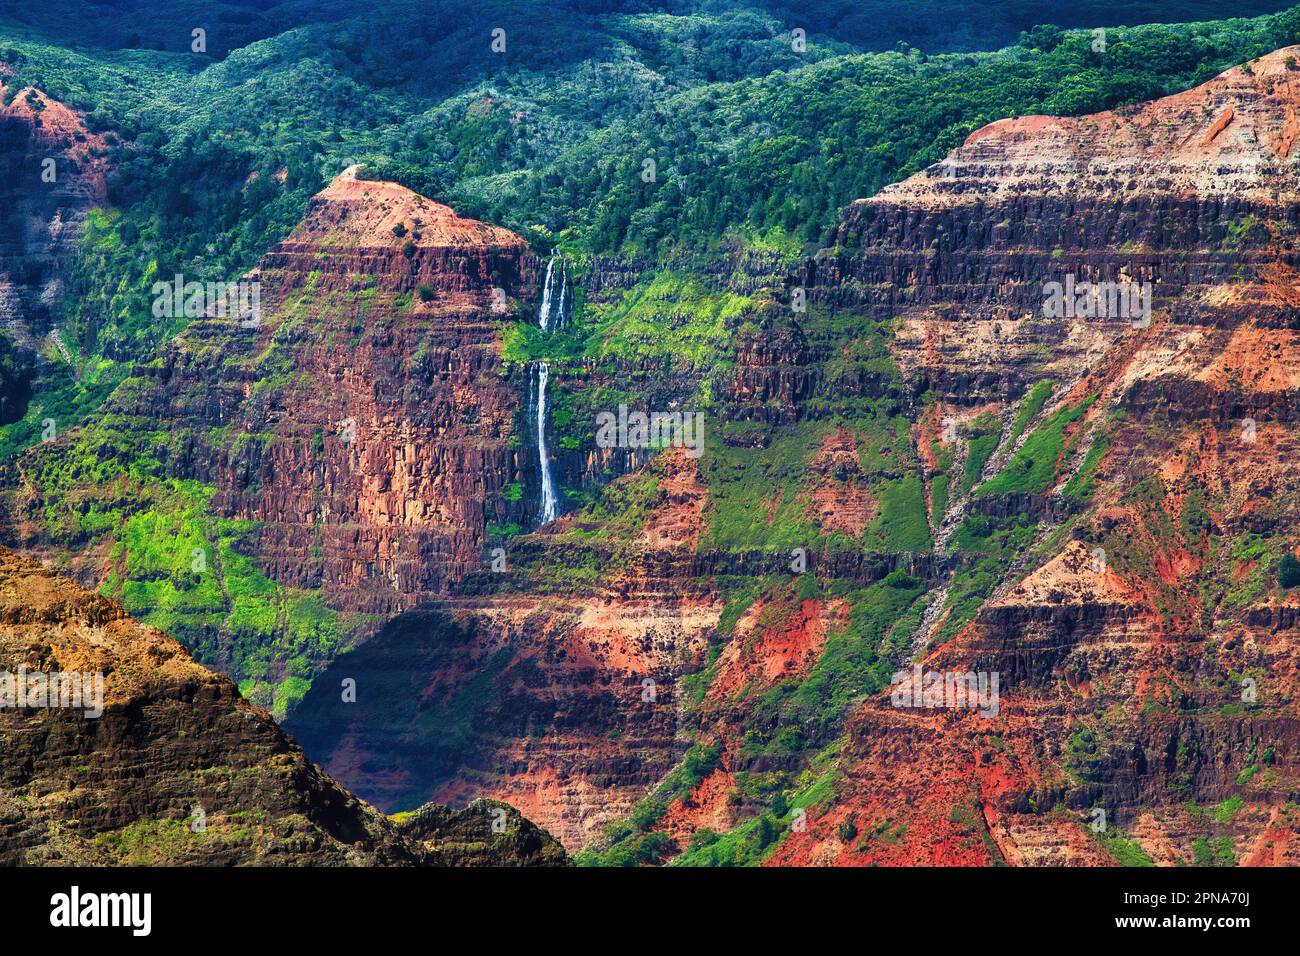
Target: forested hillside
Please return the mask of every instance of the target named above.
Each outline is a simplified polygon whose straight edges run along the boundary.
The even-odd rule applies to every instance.
[[[1109,31],[1103,53],[1093,52],[1093,35],[1038,27],[998,52],[931,56],[915,48],[876,54],[851,27],[810,28],[804,50],[793,50],[794,13],[725,3],[675,14],[622,11],[618,4],[445,3],[430,17],[422,4],[388,3],[378,17],[345,18],[343,5],[282,5],[295,28],[230,52],[219,62],[173,43],[166,52],[113,48],[117,38],[74,33],[74,51],[52,42],[53,23],[122,23],[124,18],[77,18],[67,3],[41,7],[31,30],[0,25],[0,59],[16,72],[6,96],[31,83],[88,114],[90,129],[105,132],[114,150],[110,211],[92,221],[66,323],[84,368],[83,389],[122,375],[115,359],[134,361],[178,329],[144,321],[147,288],[155,273],[227,278],[247,268],[300,218],[307,197],[353,160],[473,216],[508,225],[545,247],[557,244],[576,255],[610,252],[655,258],[686,256],[738,234],[742,241],[789,250],[818,241],[844,204],[934,162],[974,129],[997,117],[1035,112],[1079,114],[1178,90],[1294,39],[1298,16]],[[60,394],[54,417],[63,425],[103,396],[102,387],[88,400],[76,390]],[[1041,4],[996,5],[1008,23],[1025,26],[1056,13]],[[29,422],[8,429],[0,446],[10,454],[33,436]],[[231,3],[208,35],[221,36],[223,22],[250,24]],[[1115,5],[1092,18],[1086,3],[1070,14],[1089,24],[1115,18]],[[506,30],[506,52],[493,53],[490,23]],[[873,11],[863,10],[877,43],[889,34]],[[1129,19],[1157,18],[1160,4],[1146,4]],[[655,182],[641,181],[646,159],[656,163]],[[983,7],[957,22],[985,23]],[[182,6],[174,23],[193,20]],[[917,19],[938,21],[908,4]],[[828,8],[827,23],[845,22]],[[1183,20],[1189,7],[1170,5]]]

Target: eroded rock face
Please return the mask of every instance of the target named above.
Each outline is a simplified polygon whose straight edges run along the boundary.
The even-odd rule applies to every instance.
[[[527,820],[514,807],[495,801],[478,798],[460,811],[432,803],[402,819],[397,827],[404,837],[417,843],[425,852],[431,865],[444,866],[568,866],[570,861],[560,844],[547,833]]]
[[[482,560],[485,523],[527,522],[529,501],[507,501],[505,490],[532,474],[524,453],[509,446],[517,400],[500,373],[498,324],[507,296],[530,298],[533,278],[523,242],[508,232],[459,218],[447,209],[390,184],[361,182],[348,171],[311,202],[304,225],[266,257],[259,275],[270,296],[273,325],[277,301],[288,314],[271,335],[284,344],[284,364],[292,378],[275,402],[234,417],[241,430],[272,433],[270,441],[249,446],[247,460],[225,449],[216,464],[221,507],[265,523],[260,549],[264,566],[286,584],[324,588],[340,605],[369,610],[409,608]],[[320,563],[301,561],[314,546],[320,550]]]
[[[899,321],[889,346],[906,388],[902,395],[884,371],[829,382],[820,359],[846,348],[833,323],[768,323],[735,339],[735,368],[719,409],[724,420],[776,427],[828,414],[827,394],[897,401],[915,413],[917,454],[937,473],[943,419],[983,427],[997,440],[977,485],[1015,462],[1030,433],[1063,410],[1074,410],[1046,484],[960,498],[934,523],[939,552],[905,564],[939,588],[975,559],[951,543],[964,516],[1036,523],[1034,547],[999,571],[974,620],[943,646],[928,646],[951,611],[920,620],[914,652],[928,670],[1000,675],[998,713],[894,707],[889,695],[856,708],[849,722],[834,794],[769,857],[773,863],[1112,865],[1123,848],[1090,828],[1094,808],[1153,860],[1194,862],[1227,839],[1233,858],[1286,862],[1297,821],[1285,804],[1296,775],[1297,722],[1292,703],[1294,600],[1236,605],[1200,587],[1243,572],[1216,555],[1245,530],[1288,528],[1295,520],[1292,352],[1295,173],[1287,132],[1294,96],[1285,50],[1188,93],[1119,114],[1071,120],[1036,118],[991,125],[942,164],[849,209],[829,248],[791,277],[821,309]],[[464,799],[481,791],[518,804],[576,849],[594,838],[602,821],[626,813],[691,739],[716,746],[720,764],[655,824],[684,848],[700,828],[723,830],[747,819],[738,776],[788,768],[773,757],[747,758],[741,735],[763,693],[808,673],[849,614],[835,598],[760,600],[734,623],[716,655],[711,681],[672,745],[636,703],[637,678],[657,676],[675,690],[713,634],[717,618],[693,633],[675,593],[695,574],[762,574],[764,556],[699,553],[686,560],[645,553],[641,576],[614,569],[581,593],[493,598],[478,622],[455,661],[422,661],[402,692],[431,727],[468,686],[483,694],[471,744],[419,735],[419,716],[396,720],[400,740],[386,739],[381,715],[330,728],[321,742],[339,774],[400,793],[416,765],[435,769],[409,799]],[[810,505],[819,526],[852,536],[876,515],[852,436],[833,431],[810,459]],[[1044,317],[1044,284],[1069,275],[1081,282],[1151,282],[1151,323],[1124,316]],[[678,619],[658,667],[617,653],[631,635],[625,617],[652,595]],[[1050,397],[1009,437],[1031,384],[1051,381]],[[1062,494],[1097,443],[1090,497]],[[1267,674],[1268,693],[1241,710],[1240,674]],[[598,615],[624,619],[614,644],[585,630]],[[1242,799],[1229,824],[1186,809]],[[1257,420],[1253,444],[1235,441],[1241,418]],[[385,757],[407,745],[425,749],[405,760]],[[1192,502],[1213,495],[1204,523]],[[1152,475],[1162,482],[1159,495],[1141,490]],[[818,572],[853,577],[842,562]],[[505,627],[503,608],[526,625]],[[317,706],[333,710],[323,683]],[[542,549],[546,535],[517,547]],[[558,548],[549,561],[577,560]]]
[[[1077,119],[1033,117],[991,124],[941,164],[848,209],[836,240],[845,246],[806,265],[803,275],[827,301],[897,311],[902,320],[894,354],[913,390],[936,392],[949,410],[976,405],[1011,419],[1028,384],[1046,377],[1058,386],[1027,430],[1072,409],[1045,487],[978,490],[957,511],[998,520],[1033,519],[1038,530],[1030,553],[1012,562],[973,620],[946,643],[930,646],[948,611],[918,629],[917,661],[939,674],[998,674],[1000,711],[987,719],[966,708],[897,706],[888,694],[868,702],[851,718],[842,788],[805,833],[792,835],[772,858],[774,863],[1109,865],[1143,856],[1161,865],[1223,863],[1294,865],[1299,819],[1288,802],[1300,770],[1300,717],[1295,708],[1297,598],[1273,581],[1275,558],[1291,550],[1300,501],[1294,361],[1297,159],[1292,150],[1300,91],[1292,47],[1226,73],[1200,88],[1130,110]],[[1129,277],[1155,285],[1151,325],[1102,319],[1042,320],[1042,286],[1068,271],[1090,281]],[[985,478],[1013,462],[1016,448],[999,447]]]
[[[244,280],[260,284],[261,317],[209,315],[198,319],[110,401],[107,412],[152,430],[165,421],[186,439],[160,451],[167,474],[214,486],[213,510],[226,517],[260,522],[256,558],[269,575],[289,587],[320,590],[340,609],[382,613],[416,606],[483,561],[486,524],[531,521],[532,497],[505,494],[512,484],[534,483],[536,451],[511,445],[519,396],[501,374],[499,323],[516,296],[531,301],[534,275],[523,241],[505,230],[458,217],[453,211],[393,184],[360,180],[350,168],[311,201],[304,222]]]
[[[528,382],[509,379],[499,354],[501,321],[536,302],[536,261],[514,234],[470,220],[392,183],[365,181],[350,169],[310,201],[304,222],[245,279],[259,283],[260,316],[196,316],[184,333],[113,395],[106,412],[123,459],[149,451],[167,478],[196,480],[212,489],[211,513],[257,524],[246,555],[280,585],[322,591],[331,608],[374,616],[373,641],[326,673],[294,726],[314,756],[386,809],[410,811],[438,795],[462,805],[487,794],[539,812],[571,846],[583,846],[604,822],[621,814],[680,758],[669,679],[703,654],[702,636],[718,615],[714,602],[672,599],[667,575],[698,537],[704,490],[692,461],[664,476],[665,513],[642,530],[647,567],[587,594],[482,601],[510,576],[488,571],[487,524],[532,526],[536,519],[536,451],[529,437],[515,435]],[[48,547],[39,490],[18,475],[11,535],[25,544]],[[111,556],[88,551],[79,571],[98,586],[111,571]],[[593,457],[571,481],[579,485],[608,468],[625,469],[629,463]],[[334,712],[345,676],[360,681],[359,705]],[[542,565],[567,559],[541,539],[532,542]],[[405,706],[407,696],[422,708],[447,706],[435,722]],[[654,708],[641,701],[647,679],[661,682]],[[453,617],[408,610],[450,601]],[[475,707],[462,700],[462,681],[478,687]],[[546,734],[546,754],[538,755],[530,738]],[[47,445],[32,454],[59,457],[62,448]],[[411,683],[386,684],[393,667]]]
[[[577,598],[502,597],[490,602],[453,602],[440,611],[416,611],[397,617],[362,647],[335,660],[285,726],[330,772],[354,785],[365,798],[390,811],[409,809],[430,800],[459,806],[485,795],[511,804],[574,850],[589,844],[607,821],[626,815],[636,801],[680,760],[684,747],[675,718],[677,680],[687,663],[700,660],[720,607],[707,600],[676,597],[642,583],[633,596]],[[357,702],[344,702],[339,688],[349,679],[356,681]]]
[[[990,125],[944,163],[847,210],[830,247],[791,276],[822,312],[792,321],[766,313],[738,336],[717,412],[734,447],[762,447],[770,428],[822,419],[801,489],[811,523],[852,540],[880,514],[872,479],[908,473],[907,454],[867,462],[867,439],[836,422],[856,400],[909,414],[934,553],[846,550],[811,558],[810,573],[866,586],[892,574],[901,589],[929,587],[939,604],[892,632],[883,652],[943,673],[999,674],[998,712],[896,707],[888,694],[853,705],[839,748],[815,769],[832,780],[801,830],[784,831],[771,863],[1109,865],[1133,843],[1155,862],[1294,862],[1297,737],[1294,676],[1299,601],[1266,580],[1300,513],[1300,448],[1295,439],[1295,189],[1290,51],[1282,51],[1185,94],[1118,114],[1072,120],[1033,118]],[[578,850],[679,768],[691,743],[714,751],[701,779],[654,824],[684,849],[700,829],[724,830],[771,808],[753,793],[756,775],[803,772],[820,726],[778,727],[780,684],[809,676],[854,614],[840,594],[800,592],[781,553],[707,547],[708,481],[686,457],[571,452],[565,484],[589,486],[601,472],[630,472],[610,490],[653,515],[622,536],[625,514],[569,515],[543,531],[510,539],[508,571],[488,572],[481,556],[486,522],[526,522],[534,499],[527,453],[508,442],[520,395],[500,379],[492,290],[535,301],[536,267],[509,234],[464,220],[399,188],[346,175],[315,199],[302,227],[263,261],[263,325],[201,319],[117,406],[144,421],[193,421],[194,446],[163,464],[216,486],[221,513],[262,522],[258,560],[281,582],[325,589],[337,606],[399,615],[365,645],[335,660],[287,724],[326,769],[387,810],[487,796],[515,805]],[[1152,318],[1043,316],[1044,284],[1064,278],[1152,283]],[[968,517],[1034,528],[1004,563],[982,572],[957,531]],[[943,453],[969,455],[974,434],[994,439],[968,487],[936,506]],[[653,406],[680,387],[657,361],[617,369]],[[899,320],[873,362],[847,361],[861,317]],[[787,584],[722,624],[734,588],[777,572]],[[966,574],[983,573],[971,618],[945,634],[956,610],[941,603]],[[592,269],[592,292],[628,287],[635,269],[607,262]],[[745,737],[754,728],[793,736],[788,749],[750,747]],[[617,494],[646,478],[655,488],[645,500]],[[1044,380],[1052,384],[1035,411],[1026,394]],[[1098,808],[1120,836],[1090,829]],[[339,692],[355,679],[356,704]]]
[[[0,339],[5,368],[15,372],[0,384],[0,424],[21,417],[41,340],[58,324],[69,260],[90,209],[104,201],[107,189],[107,144],[102,137],[89,131],[80,115],[36,89],[7,90],[3,81],[5,69],[0,63],[0,101],[13,92],[12,102],[0,107],[0,328],[4,334]]]
[[[80,709],[39,705],[0,707],[0,858],[5,865],[236,865],[532,865],[565,861],[557,843],[510,811],[494,831],[490,807],[480,804],[464,812],[429,806],[399,827],[346,791],[307,759],[266,713],[244,701],[231,681],[196,664],[175,640],[131,620],[117,603],[89,593],[31,561],[0,550],[0,674],[102,674],[102,698],[93,709],[87,693]]]
[[[1150,282],[1157,315],[1166,311],[1175,322],[1193,321],[1202,301],[1232,284],[1245,302],[1259,295],[1243,278],[1287,288],[1286,280],[1268,283],[1267,277],[1294,264],[1277,243],[1297,227],[1296,103],[1300,98],[1300,75],[1286,64],[1295,53],[1288,48],[1227,72],[1199,88],[1140,106],[1078,118],[1034,116],[996,122],[970,135],[965,145],[933,167],[848,208],[826,251],[800,269],[799,281],[825,302],[866,307],[877,315],[902,317],[900,361],[913,372],[918,384],[964,404],[1019,394],[1026,383],[1048,377],[1061,381],[1096,363],[1105,349],[1125,328],[1115,316],[1073,320],[1044,316],[1044,284],[1071,275],[1079,282]],[[1249,311],[1258,325],[1289,325],[1294,316],[1294,295],[1287,301],[1268,301]]]

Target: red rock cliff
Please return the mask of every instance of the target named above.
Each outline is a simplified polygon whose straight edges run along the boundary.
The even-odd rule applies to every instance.
[[[183,426],[202,438],[166,466],[178,477],[195,477],[217,487],[214,506],[221,514],[261,522],[258,561],[276,581],[300,588],[323,588],[333,605],[348,610],[389,611],[414,606],[481,562],[486,523],[524,521],[528,501],[506,498],[508,486],[530,480],[525,452],[510,445],[518,399],[500,373],[498,328],[514,298],[531,299],[534,277],[524,242],[508,231],[459,217],[452,210],[392,183],[365,181],[350,168],[310,201],[304,222],[246,278],[260,283],[261,323],[215,315],[195,320],[147,372],[151,380],[114,398],[116,412]]]
[[[938,540],[962,559],[957,525],[973,512],[1012,524],[1027,511],[1037,523],[1030,543],[988,591],[973,621],[943,643],[946,589],[915,635],[916,658],[930,671],[1000,674],[1000,714],[987,720],[964,710],[897,707],[887,694],[867,702],[852,718],[840,789],[805,832],[790,834],[774,863],[1110,865],[1143,856],[1161,865],[1216,862],[1294,865],[1300,820],[1289,801],[1300,769],[1300,713],[1296,711],[1297,597],[1274,579],[1277,558],[1295,548],[1300,509],[1300,445],[1295,438],[1300,392],[1296,363],[1297,122],[1300,82],[1293,47],[1229,71],[1198,89],[1127,110],[1074,119],[1030,117],[988,125],[941,164],[848,209],[837,237],[850,248],[825,254],[803,270],[825,301],[894,311],[902,317],[895,354],[916,395],[932,388],[946,414],[993,410],[1003,416],[1002,442],[1028,383],[1049,378],[1057,387],[1027,431],[1070,417],[1044,487],[1033,488],[1013,472],[1027,443],[997,449],[982,476],[1005,478],[953,505]],[[1152,283],[1156,294],[1149,327],[1112,316],[1053,320],[1042,315],[1043,285],[1068,273],[1091,282],[1130,278]],[[1109,829],[1095,831],[1099,809]]]
[[[33,88],[18,90],[9,104],[0,108],[0,326],[17,346],[29,352],[33,361],[41,340],[59,322],[69,260],[89,209],[103,202],[106,196],[107,146],[103,138],[88,131],[81,115]],[[9,421],[21,414],[21,407],[0,407],[0,421]],[[9,91],[0,80],[0,102]]]

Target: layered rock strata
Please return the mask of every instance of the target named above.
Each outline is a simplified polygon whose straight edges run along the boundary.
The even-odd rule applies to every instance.
[[[0,862],[9,865],[539,865],[565,862],[557,843],[506,807],[496,820],[492,805],[480,804],[461,812],[430,805],[399,826],[350,794],[312,763],[267,714],[244,701],[231,681],[198,666],[175,640],[131,620],[117,603],[89,593],[30,560],[0,550],[0,691],[11,694],[0,708]],[[21,700],[16,696],[19,678],[27,690]],[[51,702],[48,686],[64,687]]]

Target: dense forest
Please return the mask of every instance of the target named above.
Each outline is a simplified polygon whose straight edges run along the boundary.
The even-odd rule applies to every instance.
[[[839,16],[841,3],[815,5],[806,38],[793,34],[806,14],[775,3],[679,4],[688,12],[649,12],[647,4],[491,2],[387,5],[379,15],[351,19],[343,4],[228,5],[214,16],[207,53],[179,52],[189,11],[181,4],[170,21],[142,20],[174,40],[162,50],[127,47],[127,38],[92,35],[94,24],[128,22],[123,16],[71,18],[87,31],[86,46],[72,52],[45,39],[40,27],[75,5],[64,0],[29,12],[32,25],[0,19],[0,59],[18,74],[8,93],[30,83],[83,110],[115,147],[110,214],[95,220],[85,243],[81,286],[71,291],[68,326],[87,360],[115,357],[82,381],[89,389],[120,360],[133,361],[177,329],[156,327],[143,306],[147,276],[155,271],[224,278],[246,269],[299,219],[307,197],[353,160],[475,215],[572,251],[668,259],[738,238],[788,249],[818,241],[843,205],[930,164],[991,118],[1033,112],[1082,113],[1156,96],[1203,80],[1231,64],[1297,39],[1300,12],[1237,21],[1111,29],[1099,53],[1092,33],[1031,24],[1056,14],[1046,3],[999,4],[993,22],[972,7],[960,21],[985,25],[994,41],[1009,24],[1028,27],[1012,44],[996,51],[933,54],[912,45],[906,24],[883,14],[870,34],[876,46],[888,35],[889,52],[864,52],[868,4],[855,16]],[[1115,19],[1126,4],[1077,5],[1069,14],[1088,23]],[[937,0],[904,7],[917,22],[963,4]],[[1131,14],[1143,18],[1214,5],[1147,3]],[[271,26],[294,28],[223,54],[222,36],[237,45]],[[505,29],[505,52],[493,52],[490,23]]]

